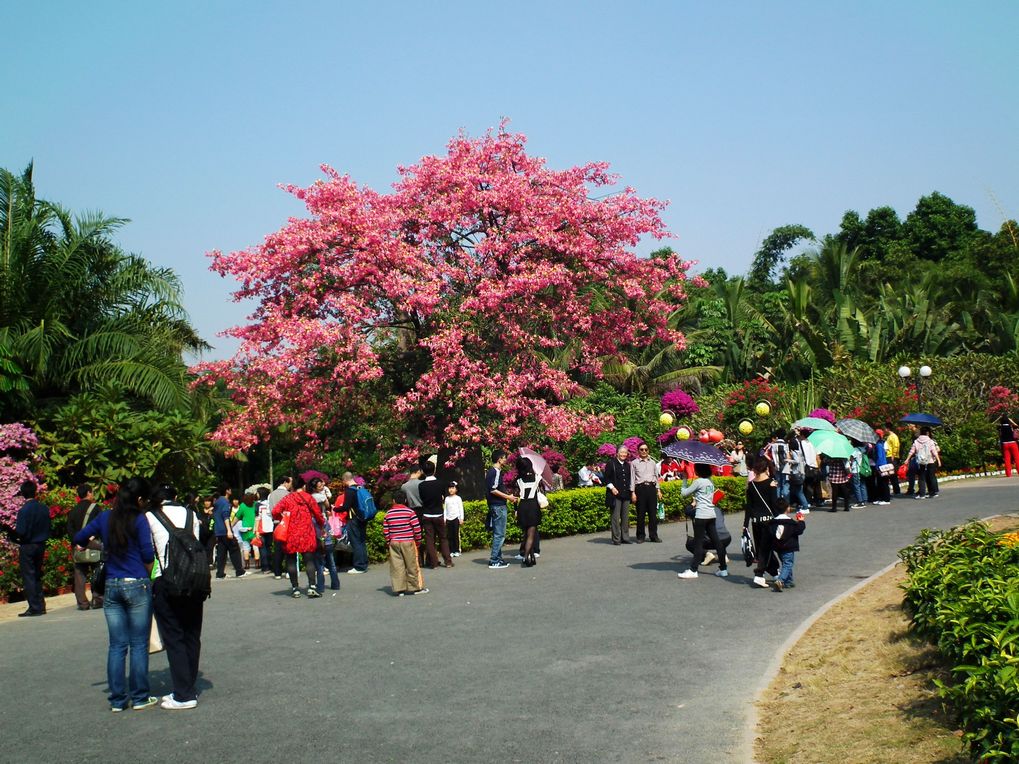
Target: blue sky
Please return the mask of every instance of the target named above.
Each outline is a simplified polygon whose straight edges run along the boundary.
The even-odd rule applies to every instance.
[[[980,226],[996,231],[1002,222],[994,197],[1009,217],[1019,217],[1019,106],[1014,87],[1019,58],[1011,33],[1019,23],[1019,2],[635,2],[394,3],[192,1],[156,3],[56,1],[0,4],[5,53],[0,69],[0,166],[18,171],[34,158],[38,194],[74,209],[95,209],[132,219],[120,238],[124,247],[179,271],[193,321],[221,358],[234,347],[215,333],[244,319],[246,308],[230,301],[231,284],[208,271],[208,250],[234,250],[257,242],[303,209],[276,184],[313,182],[324,162],[379,190],[394,182],[396,166],[439,151],[459,129],[478,135],[505,116],[555,168],[604,159],[643,195],[672,200],[665,219],[678,238],[670,243],[687,258],[741,273],[764,235],[781,224],[802,223],[820,234],[835,231],[843,212],[890,204],[904,216],[921,195],[937,190],[976,208]]]

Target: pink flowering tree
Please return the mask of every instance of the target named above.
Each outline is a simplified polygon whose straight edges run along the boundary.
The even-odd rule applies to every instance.
[[[30,458],[38,443],[37,439],[33,431],[19,423],[0,424],[0,523],[11,528],[15,526],[18,511],[25,501],[18,494],[22,483],[27,480],[38,480],[31,470]],[[7,539],[6,535],[0,535],[0,569],[6,570],[12,566],[16,557],[16,546]]]
[[[287,187],[308,209],[309,217],[291,220],[256,247],[229,254],[212,252],[212,269],[241,283],[234,297],[258,303],[249,323],[227,332],[242,342],[236,357],[196,368],[208,384],[226,383],[235,403],[213,436],[230,448],[243,450],[282,428],[306,447],[371,449],[390,455],[383,468],[393,471],[424,452],[438,452],[447,467],[470,455],[477,462],[482,444],[504,446],[536,440],[562,441],[580,432],[593,436],[612,428],[612,421],[562,405],[585,392],[576,380],[582,375],[600,376],[605,360],[661,339],[683,346],[683,337],[666,326],[667,317],[683,299],[687,264],[676,257],[641,259],[632,250],[642,236],[665,237],[661,201],[639,198],[631,188],[605,193],[617,180],[602,162],[557,171],[525,152],[525,137],[507,132],[504,126],[476,140],[462,135],[452,140],[444,156],[428,156],[401,170],[390,192],[378,193],[324,166],[325,178],[307,188]]]

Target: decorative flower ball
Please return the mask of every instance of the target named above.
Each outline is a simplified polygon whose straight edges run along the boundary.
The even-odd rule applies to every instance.
[[[738,431],[744,436],[749,436],[754,431],[754,426],[751,420],[747,419],[742,419],[738,424]]]
[[[765,401],[761,401],[756,404],[755,408],[755,412],[760,416],[768,416],[771,412],[771,406],[769,402]]]
[[[661,414],[659,419],[660,423],[663,427],[671,427],[675,420],[673,416],[670,412],[666,412]]]
[[[679,427],[676,433],[676,438],[681,441],[685,441],[691,439],[692,433],[690,429],[686,427]]]

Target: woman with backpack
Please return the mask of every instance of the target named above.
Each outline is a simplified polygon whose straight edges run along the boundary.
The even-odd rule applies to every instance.
[[[920,434],[913,443],[908,454],[908,458],[916,457],[918,488],[916,499],[933,498],[938,496],[939,490],[936,475],[936,469],[941,466],[940,450],[937,443],[931,437],[931,429],[927,426],[920,428]]]
[[[148,505],[151,489],[147,480],[135,477],[120,486],[111,511],[99,514],[74,536],[73,543],[83,549],[93,537],[101,537],[107,557],[105,567],[105,588],[103,609],[109,632],[107,667],[110,709],[114,712],[124,711],[130,703],[135,711],[153,707],[159,700],[149,694],[148,649],[152,615],[152,599],[150,575],[154,558],[153,544],[149,525],[142,513]],[[129,658],[129,680],[125,675],[125,661]]]
[[[204,604],[211,583],[207,556],[200,540],[201,518],[192,510],[176,503],[177,491],[171,484],[158,487],[153,499],[153,509],[146,515],[159,565],[159,576],[152,582],[153,612],[160,637],[166,651],[173,691],[162,698],[161,707],[168,710],[185,710],[197,707],[197,686]],[[171,546],[171,529],[193,534],[196,554],[187,555],[185,547],[175,540]],[[189,577],[194,577],[196,585],[191,592],[183,593],[174,590],[183,583],[173,572],[181,574],[188,570],[188,564],[193,565]],[[184,566],[179,572],[175,566]]]
[[[315,522],[321,527],[325,525],[325,519],[318,504],[307,490],[303,479],[299,476],[294,478],[293,490],[279,501],[272,510],[273,520],[282,519],[284,514],[289,512],[282,540],[292,592],[291,596],[296,599],[301,597],[301,592],[299,587],[297,558],[300,554],[308,577],[307,597],[316,598],[322,596],[317,589],[315,579],[318,575],[319,565],[316,558],[318,551],[318,537],[315,527]],[[281,534],[278,525],[275,536],[278,542]]]
[[[788,470],[790,504],[798,504],[802,513],[809,514],[809,503],[804,492],[804,488],[806,476],[806,460],[801,443],[794,433],[790,433],[788,440],[789,450]]]

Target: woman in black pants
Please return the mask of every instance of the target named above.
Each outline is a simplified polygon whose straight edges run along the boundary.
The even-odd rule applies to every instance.
[[[851,477],[845,459],[828,459],[827,464],[828,479],[831,486],[831,497],[832,503],[831,512],[836,512],[838,499],[841,494],[844,502],[844,511],[850,512]]]
[[[749,530],[752,537],[757,558],[746,562],[754,565],[754,585],[764,588],[769,588],[764,575],[766,571],[776,576],[778,570],[777,565],[770,564],[772,555],[767,555],[769,524],[775,513],[777,494],[770,474],[768,461],[762,457],[756,457],[753,466],[754,479],[747,483],[746,500],[743,528]]]

